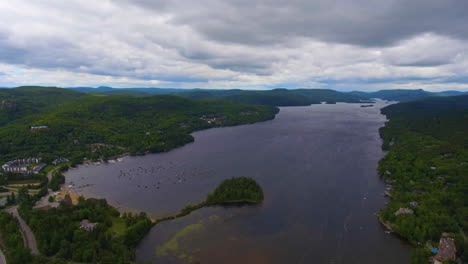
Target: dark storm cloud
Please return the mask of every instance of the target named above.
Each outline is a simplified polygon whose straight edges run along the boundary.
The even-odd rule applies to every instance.
[[[208,65],[215,69],[227,69],[238,72],[254,73],[260,75],[266,75],[271,74],[271,65],[276,60],[273,58],[266,58],[261,56],[249,54],[228,54],[214,50],[209,51],[205,49],[199,48],[195,48],[189,51],[185,50],[179,50],[180,54],[186,58],[195,61]]]
[[[117,83],[125,87],[163,85],[175,87],[238,88],[262,88],[283,85],[290,87],[343,87],[338,85],[352,80],[366,80],[371,85],[373,80],[387,80],[396,86],[415,77],[430,80],[445,78],[457,78],[461,80],[468,75],[468,0],[283,0],[108,0],[104,1],[84,0],[47,0],[41,1],[15,0],[0,2],[0,71],[7,74],[0,77],[0,84],[59,81],[67,86]],[[466,81],[457,87],[467,86]],[[404,87],[413,87],[417,84],[409,84]]]
[[[408,67],[430,67],[446,65],[451,63],[451,60],[439,60],[435,59],[433,60],[424,60],[413,62],[408,62],[396,63],[395,65],[399,66]]]
[[[174,23],[189,25],[205,35],[209,39],[226,42],[261,45],[287,41],[290,37],[304,37],[334,42],[368,46],[386,46],[422,33],[429,32],[462,39],[468,39],[468,1],[460,0],[388,0],[384,1],[366,0],[337,0],[333,1],[327,0],[312,1],[308,0],[265,0],[251,1],[243,0],[221,1],[216,0],[184,1],[163,1],[137,0],[131,2],[159,12],[168,12],[172,14]]]
[[[8,33],[4,32],[0,32],[0,62],[12,64],[29,65],[27,66],[42,68],[65,68],[74,69],[81,66],[89,66],[91,62],[87,57],[80,53],[79,48],[70,42],[66,40],[58,38],[47,38],[37,39],[36,41],[24,42],[20,44],[16,43],[8,38]]]

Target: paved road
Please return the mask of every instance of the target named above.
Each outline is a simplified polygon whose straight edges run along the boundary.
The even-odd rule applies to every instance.
[[[7,264],[6,259],[1,249],[0,251],[0,264]]]
[[[14,217],[18,219],[22,233],[23,237],[23,241],[25,242],[25,246],[28,247],[33,255],[38,255],[39,253],[35,237],[33,233],[29,227],[19,214],[17,210],[19,208],[16,206],[14,206],[5,210],[10,213],[14,216]]]

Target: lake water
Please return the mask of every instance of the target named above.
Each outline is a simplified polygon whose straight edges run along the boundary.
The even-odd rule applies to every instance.
[[[125,158],[123,162],[96,166],[90,165],[71,170],[66,174],[67,182],[79,186],[91,184],[78,190],[87,196],[102,197],[119,206],[145,212],[154,217],[173,214],[186,205],[200,202],[225,178],[244,176],[255,178],[265,191],[265,202],[259,206],[236,206],[203,208],[186,217],[156,225],[140,244],[137,250],[137,260],[147,263],[242,263],[246,264],[279,263],[357,263],[362,264],[409,263],[409,246],[393,235],[386,234],[374,214],[385,204],[384,192],[385,184],[376,173],[377,162],[383,157],[378,130],[385,123],[385,117],[380,114],[380,108],[386,104],[379,102],[373,107],[363,108],[358,104],[314,105],[306,107],[284,107],[274,120],[250,125],[212,129],[194,133],[195,142],[167,153]]]

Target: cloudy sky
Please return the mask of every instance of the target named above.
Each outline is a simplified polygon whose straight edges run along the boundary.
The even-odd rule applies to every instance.
[[[437,90],[457,89],[468,90],[468,1],[463,0],[259,0],[71,0],[0,0],[0,87],[28,85],[141,87],[220,88],[239,88],[264,89],[280,87],[297,88],[328,88],[342,90],[371,90],[397,88]]]

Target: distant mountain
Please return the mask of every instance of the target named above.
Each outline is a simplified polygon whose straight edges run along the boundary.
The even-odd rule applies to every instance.
[[[96,88],[88,87],[79,87],[65,88],[67,89],[79,92],[89,93],[94,92],[98,93],[101,92],[108,92],[114,90],[114,88],[110,87],[101,86]]]
[[[318,104],[322,102],[333,103],[337,102],[360,103],[368,100],[368,97],[326,89],[290,89],[276,89],[264,91],[244,90],[218,90],[214,91],[206,90],[201,90],[190,92],[179,93],[176,95],[192,99],[208,99],[217,98],[231,102],[251,104],[255,104],[275,106],[303,106],[313,104]]]
[[[275,106],[302,106],[324,102],[332,103],[339,102],[358,103],[368,101],[369,96],[363,96],[326,89],[294,89],[290,90],[281,88],[277,89],[260,91],[258,90],[248,90],[232,89],[228,90],[214,89],[188,89],[166,88],[122,88],[100,87],[96,88],[84,87],[76,87],[67,89],[87,93],[97,93],[113,95],[122,95],[143,96],[168,94],[177,95],[186,98],[196,100],[219,99],[226,101],[237,103],[253,104]]]
[[[468,95],[468,92],[456,91],[442,91],[444,92],[435,93],[441,96],[453,96]]]
[[[374,92],[365,92],[359,91],[345,92],[341,92],[329,89],[287,89],[281,88],[269,90],[248,90],[232,89],[228,90],[218,89],[203,89],[157,88],[117,88],[101,86],[96,88],[88,87],[71,87],[65,89],[83,93],[129,96],[171,95],[175,95],[194,100],[200,100],[219,99],[231,102],[275,106],[302,106],[324,102],[331,103],[339,102],[356,103],[362,103],[369,102],[374,98],[393,101],[411,101],[428,97],[468,95],[468,92],[455,91],[429,92],[421,89],[413,90],[404,89],[382,90]]]
[[[425,91],[421,89],[414,90],[402,89],[396,89],[392,90],[382,90],[375,92],[368,92],[354,91],[349,93],[351,94],[369,99],[374,98],[378,98],[386,100],[395,101],[410,101],[429,97],[440,96],[451,96],[468,95],[468,92],[454,91],[432,92]]]
[[[170,94],[182,92],[187,91],[187,89],[169,88],[114,88],[105,86],[101,86],[96,88],[88,87],[70,87],[66,89],[87,93],[111,93],[117,95],[153,95]]]
[[[366,92],[354,91],[350,93],[352,94],[362,96],[369,99],[372,98],[376,98],[393,101],[408,101],[427,97],[431,96],[431,93],[423,90],[422,89],[414,90],[398,89],[393,90],[382,90],[375,92]]]

